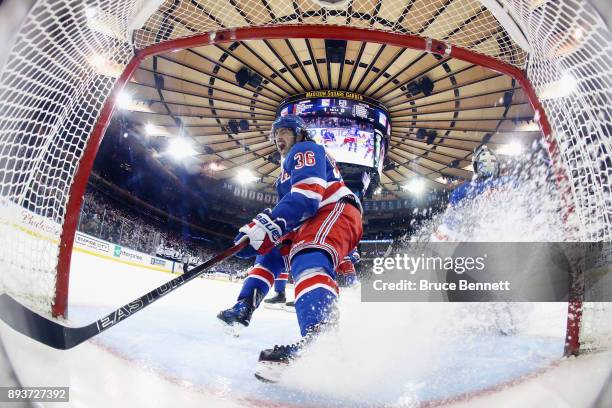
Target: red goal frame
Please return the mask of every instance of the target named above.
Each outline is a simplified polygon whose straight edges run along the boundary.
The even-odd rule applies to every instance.
[[[509,76],[518,82],[526,94],[537,119],[545,139],[550,157],[553,162],[555,176],[560,185],[565,185],[568,176],[560,165],[560,154],[557,143],[552,136],[552,130],[546,114],[531,84],[523,70],[497,59],[439,41],[413,35],[349,27],[322,25],[285,25],[281,26],[247,27],[217,31],[169,41],[152,45],[137,51],[115,84],[105,103],[88,141],[76,171],[70,191],[60,243],[58,259],[55,298],[52,308],[53,316],[65,316],[67,307],[71,256],[80,212],[87,183],[102,139],[114,111],[116,97],[126,85],[141,62],[146,58],[164,53],[192,47],[248,40],[273,39],[334,39],[354,41],[364,41],[430,52],[434,54],[445,55],[484,67]],[[580,300],[570,300],[569,305],[566,344],[566,354],[576,354],[579,348],[579,324],[581,305]]]

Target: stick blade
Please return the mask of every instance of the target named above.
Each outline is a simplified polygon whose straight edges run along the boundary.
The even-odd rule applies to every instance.
[[[21,304],[7,294],[2,294],[0,297],[0,319],[15,330],[39,342],[47,345],[56,349],[66,349],[65,334],[65,327],[34,312]]]

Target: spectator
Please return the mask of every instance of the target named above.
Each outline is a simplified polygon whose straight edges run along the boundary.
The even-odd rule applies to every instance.
[[[211,258],[223,249],[202,240],[195,240],[184,234],[180,234],[169,228],[166,223],[161,223],[159,219],[139,212],[133,211],[128,207],[120,204],[98,191],[92,190],[86,193],[80,217],[79,231],[98,237],[107,241],[127,247],[144,253],[182,263],[184,272],[190,266],[195,266],[201,264],[203,260]],[[217,266],[216,271],[224,273],[243,274],[250,268],[250,263],[246,260],[235,258],[229,258]]]

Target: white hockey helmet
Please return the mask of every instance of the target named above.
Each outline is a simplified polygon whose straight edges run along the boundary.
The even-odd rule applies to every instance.
[[[483,144],[476,148],[472,157],[472,164],[474,173],[476,178],[494,178],[499,176],[500,172],[500,164],[498,158],[493,151],[489,150],[487,146]]]

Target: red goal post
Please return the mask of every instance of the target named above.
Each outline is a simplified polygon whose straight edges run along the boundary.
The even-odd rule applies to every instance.
[[[137,52],[117,82],[103,109],[82,157],[70,192],[58,261],[57,290],[53,311],[53,315],[64,315],[67,304],[71,255],[81,206],[87,183],[99,146],[114,109],[116,97],[123,88],[143,59],[156,55],[186,48],[237,41],[264,39],[314,38],[365,41],[391,45],[425,51],[440,55],[445,55],[488,68],[510,76],[518,81],[528,97],[542,130],[550,156],[558,164],[559,149],[556,142],[551,135],[551,129],[545,112],[537,98],[534,89],[522,70],[501,61],[457,47],[453,47],[442,42],[409,35],[374,31],[355,28],[321,26],[288,26],[244,28],[204,34],[153,45]],[[579,323],[568,317],[567,353],[575,353],[579,348],[578,338]],[[555,166],[555,172],[558,182],[566,188],[567,178],[561,166]],[[582,317],[575,310],[581,310],[581,303],[570,302],[571,316]]]
[[[518,68],[490,57],[457,47],[453,47],[442,42],[410,35],[346,27],[332,26],[304,25],[302,26],[287,26],[242,28],[203,34],[152,45],[136,53],[119,78],[106,102],[87,144],[85,151],[80,161],[69,196],[58,260],[57,293],[53,309],[53,315],[64,315],[67,305],[70,263],[75,233],[84,193],[99,146],[114,109],[117,96],[122,90],[142,61],[147,58],[164,53],[194,47],[238,41],[265,39],[281,39],[302,38],[335,39],[373,42],[426,51],[440,55],[445,55],[488,68],[507,75],[517,80],[527,95],[541,127],[551,158],[558,158],[559,153],[557,143],[551,136],[551,129],[545,112],[538,100],[534,90],[524,72]],[[557,178],[562,183],[567,177],[559,166],[556,170]]]

